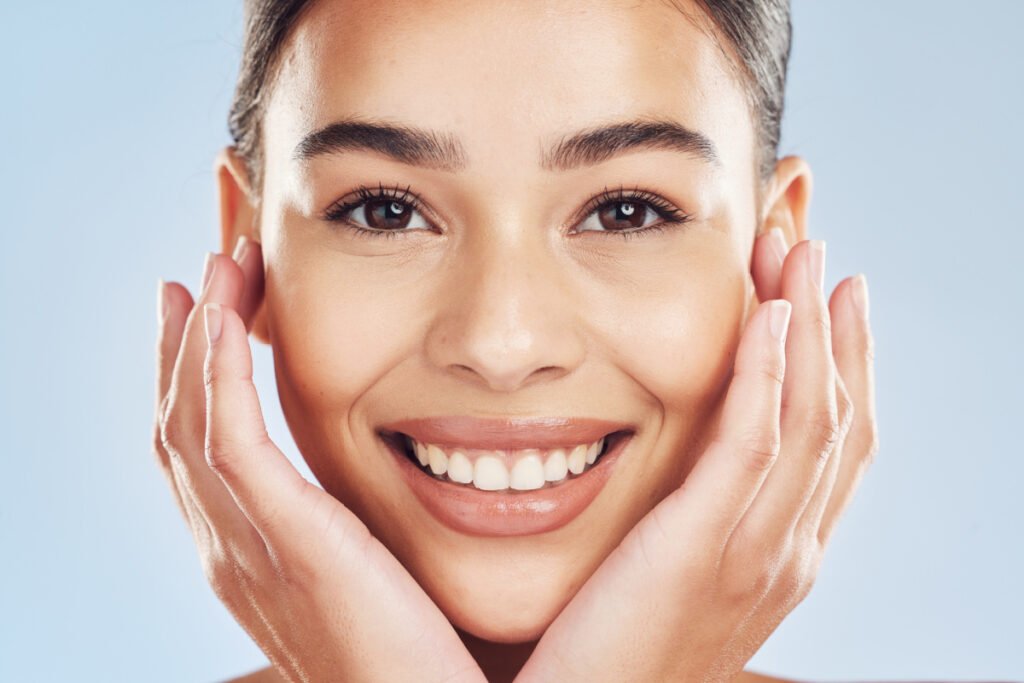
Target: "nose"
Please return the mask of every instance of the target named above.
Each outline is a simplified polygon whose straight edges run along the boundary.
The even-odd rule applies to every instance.
[[[436,312],[426,338],[426,353],[432,364],[446,372],[477,383],[495,392],[512,392],[543,379],[552,380],[572,372],[582,361],[585,349],[578,323],[578,306],[564,268],[557,264],[549,244],[535,235],[533,239],[521,236],[503,239],[477,239],[465,245],[456,266],[450,269],[443,288],[444,296],[435,303]]]

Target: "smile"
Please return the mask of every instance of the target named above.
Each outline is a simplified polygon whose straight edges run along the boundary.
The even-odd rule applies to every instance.
[[[458,532],[483,536],[511,536],[541,533],[563,527],[581,514],[597,496],[609,478],[616,461],[631,440],[634,431],[629,425],[603,420],[566,418],[474,418],[462,416],[408,420],[391,424],[378,432],[410,490],[435,520]]]
[[[405,439],[406,453],[428,472],[450,482],[470,486],[483,491],[516,490],[534,490],[563,482],[569,475],[580,476],[604,454],[609,439],[605,437],[590,443],[579,444],[573,447],[544,450],[536,448],[515,450],[483,450],[463,448],[448,448],[434,444],[426,444],[406,435]]]

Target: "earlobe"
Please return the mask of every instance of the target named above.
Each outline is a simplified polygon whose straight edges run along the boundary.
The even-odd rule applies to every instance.
[[[758,233],[764,232],[774,227],[780,227],[785,234],[787,246],[791,247],[797,242],[807,239],[807,227],[812,187],[812,173],[809,165],[803,158],[796,156],[786,156],[777,162],[763,199],[763,217]]]
[[[261,243],[257,218],[258,212],[250,187],[247,168],[244,162],[233,147],[225,147],[218,153],[214,165],[214,172],[218,188],[221,241],[221,252],[231,254],[239,237],[243,235],[256,244]],[[265,344],[270,343],[266,320],[264,303],[261,299],[251,322],[251,335]]]

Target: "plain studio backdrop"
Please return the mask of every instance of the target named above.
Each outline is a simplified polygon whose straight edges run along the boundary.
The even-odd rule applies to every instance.
[[[201,572],[196,549],[150,450],[158,276],[198,285],[203,251],[219,249],[211,160],[228,139],[225,120],[239,60],[241,0],[3,3],[1,22],[0,289],[0,681],[215,681],[262,666],[266,660],[212,593]],[[815,588],[754,657],[751,668],[778,675],[817,680],[1024,680],[1024,451],[1020,443],[1022,295],[1024,112],[1024,2],[853,2],[797,0],[794,7],[795,36],[782,152],[804,154],[816,173],[810,232],[828,241],[827,290],[856,271],[868,274],[877,351],[877,401],[882,449],[832,540]],[[298,461],[276,399],[269,351],[257,346],[258,382],[273,436]]]

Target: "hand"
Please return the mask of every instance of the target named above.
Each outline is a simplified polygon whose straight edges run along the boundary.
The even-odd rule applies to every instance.
[[[755,285],[762,303],[743,332],[718,431],[684,483],[646,515],[584,585],[543,635],[516,681],[730,681],[811,588],[831,532],[878,447],[873,394],[873,345],[867,318],[854,304],[854,277],[843,281],[832,295],[828,307],[808,261],[812,244],[800,241],[787,255],[784,242],[779,234],[760,237],[755,252]],[[825,267],[823,251],[818,278]]]
[[[195,536],[206,575],[216,593],[287,681],[484,681],[483,675],[446,618],[403,567],[352,512],[327,493],[304,479],[268,437],[252,378],[252,359],[245,328],[262,296],[263,268],[259,245],[242,240],[235,252],[235,261],[223,255],[210,255],[198,306],[183,286],[169,282],[163,289],[154,445],[159,459]]]

